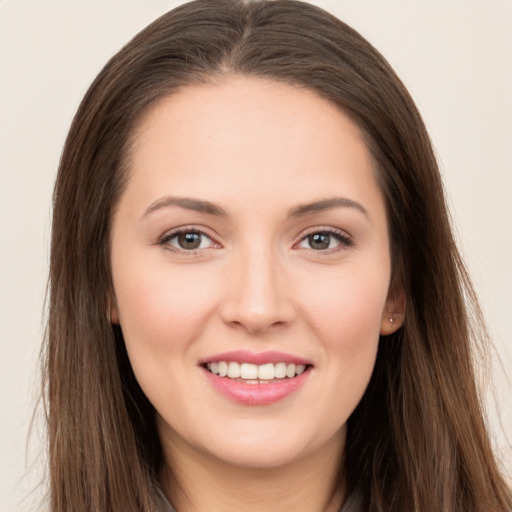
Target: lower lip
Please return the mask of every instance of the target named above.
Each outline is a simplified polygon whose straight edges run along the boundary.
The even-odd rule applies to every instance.
[[[309,376],[310,372],[310,367],[306,371],[296,377],[273,381],[253,383],[251,384],[242,382],[226,377],[220,377],[203,368],[207,377],[216,390],[228,398],[238,403],[246,405],[269,405],[283,399],[296,391],[305,383]]]

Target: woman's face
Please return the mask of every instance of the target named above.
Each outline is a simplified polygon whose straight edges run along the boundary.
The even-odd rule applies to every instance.
[[[397,328],[402,320],[396,303],[388,298],[391,268],[385,203],[374,176],[373,162],[357,128],[339,109],[307,90],[261,79],[231,76],[218,83],[186,87],[156,104],[137,128],[128,181],[113,219],[111,257],[115,297],[112,318],[121,325],[130,361],[141,388],[155,408],[164,450],[187,451],[243,466],[274,467],[322,453],[339,453],[343,446],[346,421],[362,397],[373,370],[379,338]]]

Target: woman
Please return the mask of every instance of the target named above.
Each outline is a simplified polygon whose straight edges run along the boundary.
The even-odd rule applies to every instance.
[[[410,96],[384,59],[356,32],[318,8],[296,1],[254,2],[197,0],[171,11],[142,31],[106,65],[84,98],[66,141],[55,189],[51,269],[51,291],[46,370],[52,510],[173,510],[188,510],[501,511],[511,508],[511,497],[497,470],[483,420],[475,384],[472,343],[485,340],[473,291],[453,241],[439,173],[426,131]]]

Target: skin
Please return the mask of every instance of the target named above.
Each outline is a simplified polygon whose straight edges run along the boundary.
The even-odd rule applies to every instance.
[[[138,125],[132,149],[130,175],[113,220],[111,254],[115,297],[111,317],[122,326],[128,354],[139,384],[156,409],[160,437],[173,479],[162,473],[162,487],[180,512],[211,510],[261,511],[337,511],[344,493],[335,484],[344,446],[346,421],[362,397],[373,370],[380,335],[386,335],[400,327],[403,317],[403,297],[389,297],[391,262],[385,203],[376,181],[374,165],[357,127],[336,107],[307,90],[257,78],[227,76],[218,82],[185,88],[154,105]],[[254,353],[275,350],[308,359],[312,364],[306,381],[297,391],[273,404],[256,406],[237,403],[216,391],[198,362],[223,352],[243,349]],[[222,216],[166,202],[169,196],[207,201],[224,211]],[[199,249],[181,249],[175,229],[204,231]],[[298,207],[336,197],[354,202],[294,216]],[[327,248],[312,247],[311,233],[334,231],[344,238],[340,241],[332,235]],[[174,478],[184,492],[177,492]]]

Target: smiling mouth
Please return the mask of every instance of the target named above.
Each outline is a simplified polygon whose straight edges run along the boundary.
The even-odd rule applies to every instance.
[[[292,379],[300,375],[309,369],[311,365],[288,363],[281,362],[258,365],[249,363],[241,363],[233,361],[219,361],[204,363],[203,367],[212,374],[245,383],[250,384],[254,384],[267,383]]]

